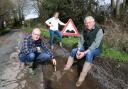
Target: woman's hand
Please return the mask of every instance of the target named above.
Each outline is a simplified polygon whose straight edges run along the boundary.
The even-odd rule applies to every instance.
[[[52,23],[51,25],[50,23],[49,27],[53,27]]]

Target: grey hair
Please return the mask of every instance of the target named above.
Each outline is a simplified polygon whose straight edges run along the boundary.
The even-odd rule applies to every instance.
[[[41,34],[41,32],[40,28],[34,28],[32,32],[33,34],[35,31],[39,31]]]
[[[89,21],[94,21],[95,23],[95,21],[94,17],[90,16],[86,16],[88,17],[85,17],[84,22]]]

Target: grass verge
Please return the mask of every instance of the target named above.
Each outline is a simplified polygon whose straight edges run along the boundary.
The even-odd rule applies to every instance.
[[[0,29],[0,35],[3,35],[11,31],[10,28],[6,28],[4,29]]]

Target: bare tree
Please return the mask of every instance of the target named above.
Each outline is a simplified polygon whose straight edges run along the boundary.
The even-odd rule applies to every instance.
[[[3,22],[6,22],[4,21],[9,22],[10,18],[11,20],[12,12],[14,7],[13,3],[9,0],[0,0],[0,28],[3,28]]]
[[[121,11],[124,10],[126,5],[124,4],[126,4],[126,0],[111,0],[111,6],[112,12],[116,17],[120,17]]]

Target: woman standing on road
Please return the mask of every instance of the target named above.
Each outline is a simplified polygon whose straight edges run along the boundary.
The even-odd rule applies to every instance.
[[[49,42],[52,50],[53,50],[54,46],[53,45],[54,35],[55,33],[58,37],[59,42],[59,46],[62,47],[62,36],[60,31],[59,30],[59,24],[65,26],[65,23],[61,22],[58,17],[59,17],[59,12],[55,12],[52,18],[48,19],[45,23],[49,26],[50,40]]]

